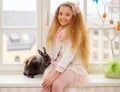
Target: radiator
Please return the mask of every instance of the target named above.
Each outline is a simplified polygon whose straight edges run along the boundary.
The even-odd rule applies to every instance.
[[[120,87],[103,87],[99,86],[101,87],[97,86],[99,87],[95,87],[81,88],[67,88],[66,87],[65,92],[120,92]],[[0,92],[40,92],[40,88],[0,88]]]
[[[69,88],[65,89],[65,92],[120,92],[120,87],[103,87],[99,86],[101,87],[97,86],[99,87],[95,87],[81,88]]]
[[[40,88],[0,88],[0,92],[40,92]]]

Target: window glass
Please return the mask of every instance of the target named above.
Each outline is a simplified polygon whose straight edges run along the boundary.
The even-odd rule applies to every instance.
[[[36,0],[3,0],[3,26],[36,26],[37,21],[36,20]]]
[[[36,0],[3,0],[3,11],[2,27],[3,31],[2,44],[3,49],[2,50],[2,58],[3,64],[16,64],[23,63],[24,59],[36,53],[37,41],[37,32],[36,28],[37,26],[36,17],[37,19],[36,14],[37,16],[36,7]]]
[[[36,35],[34,31],[35,30],[21,30],[23,31],[19,30],[4,30],[3,41],[3,51],[2,49],[3,55],[3,63],[6,64],[22,63],[24,60],[26,58],[34,54],[36,50]]]
[[[95,61],[99,62],[100,60],[100,62],[107,58],[107,59],[110,58],[110,59],[114,57],[115,56],[116,56],[120,55],[120,50],[117,49],[120,47],[120,43],[119,32],[115,29],[117,24],[120,19],[119,13],[120,15],[119,6],[119,0],[87,0],[87,24],[90,29],[90,33],[89,31],[90,36],[89,37],[91,46],[90,50],[91,54],[90,59],[91,62],[97,62]],[[98,1],[99,2],[94,2],[94,1]],[[96,49],[97,47],[97,51],[96,53]]]
[[[88,25],[100,27],[103,27],[103,24],[107,26],[111,26],[116,25],[117,21],[118,23],[119,17],[119,0],[98,0],[98,3],[94,2],[92,1],[94,0],[87,0],[87,21]],[[93,20],[94,20],[95,18],[95,21],[90,21]],[[104,16],[106,17],[103,17]]]

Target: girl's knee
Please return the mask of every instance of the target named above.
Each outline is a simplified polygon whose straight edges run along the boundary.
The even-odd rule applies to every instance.
[[[55,80],[52,86],[52,90],[56,90],[54,92],[63,92],[64,88],[69,85],[69,82],[67,82],[61,78],[59,78]],[[59,90],[60,91],[58,91],[58,90]]]
[[[55,81],[52,86],[52,89],[59,89],[63,87],[60,81]]]
[[[63,92],[64,88],[62,85],[61,83],[61,85],[59,84],[54,83],[52,86],[52,92]]]

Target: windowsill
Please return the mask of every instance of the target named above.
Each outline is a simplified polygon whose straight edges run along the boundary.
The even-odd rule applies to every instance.
[[[29,78],[25,76],[22,74],[0,74],[0,87],[30,87],[34,88],[42,86],[41,85],[42,79],[42,75],[38,76],[37,76],[34,78]]]
[[[41,87],[42,79],[42,75],[37,76],[34,78],[29,78],[21,74],[0,74],[0,87],[27,87],[36,88]],[[113,79],[105,78],[104,75],[98,74],[91,74],[89,75],[90,81],[91,81],[90,86],[120,86],[120,79]]]

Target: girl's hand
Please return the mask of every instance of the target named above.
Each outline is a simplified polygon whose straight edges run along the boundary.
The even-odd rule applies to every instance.
[[[31,56],[25,59],[25,61],[23,62],[25,65],[29,65],[31,61],[35,58],[36,58],[36,55],[32,55],[34,56]]]
[[[43,81],[42,86],[42,87],[46,89],[50,88],[55,80],[55,79],[59,77],[61,73],[57,71],[55,71],[53,72],[48,74]]]

